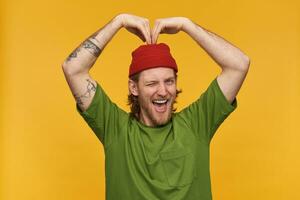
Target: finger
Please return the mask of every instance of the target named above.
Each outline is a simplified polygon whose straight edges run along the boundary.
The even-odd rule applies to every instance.
[[[150,44],[151,42],[151,35],[149,21],[148,19],[145,19],[144,23],[144,27],[146,31],[146,36],[145,36],[147,44]]]
[[[151,31],[151,43],[154,44],[155,38],[154,40],[155,34],[155,32],[157,28],[158,24],[158,20],[156,20],[154,24],[154,26],[152,30]]]
[[[140,30],[138,31],[141,31],[142,34],[145,39],[145,40],[142,40],[145,41],[146,39],[147,43],[149,40],[149,36],[147,39],[147,32],[143,24],[140,24],[136,27]]]
[[[163,26],[163,24],[162,23],[158,23],[156,27],[155,28],[153,35],[152,42],[154,44],[157,42],[159,35]]]

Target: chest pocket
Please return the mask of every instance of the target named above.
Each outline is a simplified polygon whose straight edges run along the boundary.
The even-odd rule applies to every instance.
[[[163,167],[164,172],[167,178],[168,184],[175,187],[180,186],[184,186],[192,183],[194,179],[197,175],[196,176],[195,163],[195,158],[193,154],[189,151],[185,149],[181,148],[182,149],[171,150],[173,151],[162,152],[161,151],[160,156]]]

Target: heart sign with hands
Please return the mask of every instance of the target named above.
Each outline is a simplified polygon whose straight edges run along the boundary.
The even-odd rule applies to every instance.
[[[124,27],[130,32],[138,36],[140,39],[148,44],[155,44],[157,41],[159,34],[164,33],[169,34],[173,34],[177,33],[182,30],[183,30],[184,24],[188,19],[184,17],[178,17],[164,18],[155,20],[155,23],[153,29],[151,30],[150,26],[149,19],[129,14],[124,14],[120,15],[122,23],[123,28]]]

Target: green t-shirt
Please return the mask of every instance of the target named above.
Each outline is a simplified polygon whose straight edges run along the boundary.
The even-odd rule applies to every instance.
[[[97,87],[95,95],[88,109],[83,113],[76,103],[76,109],[88,124],[104,146],[105,154],[106,199],[111,200],[212,200],[209,165],[209,147],[211,139],[219,126],[237,106],[237,101],[235,98],[232,104],[227,101],[220,88],[215,78],[200,98],[178,113],[174,113],[169,123],[160,127],[149,127],[137,121],[111,101],[97,82]]]

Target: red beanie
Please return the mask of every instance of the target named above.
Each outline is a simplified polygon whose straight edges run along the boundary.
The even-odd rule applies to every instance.
[[[129,70],[129,76],[131,76],[142,71],[146,69],[158,67],[165,67],[174,69],[176,72],[178,71],[176,63],[170,52],[170,50],[169,46],[164,43],[160,43],[158,44],[152,44],[142,45],[140,46],[132,52],[132,61]]]

